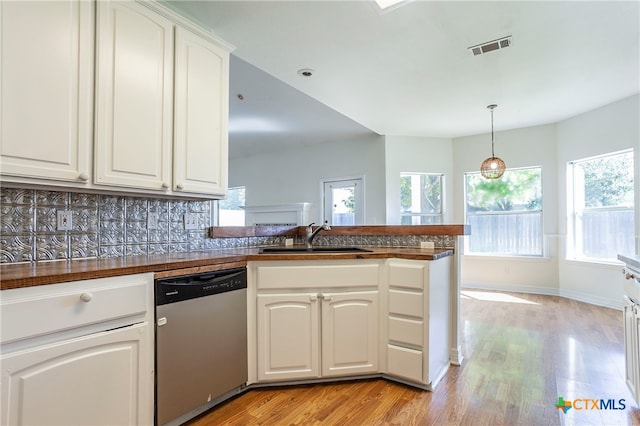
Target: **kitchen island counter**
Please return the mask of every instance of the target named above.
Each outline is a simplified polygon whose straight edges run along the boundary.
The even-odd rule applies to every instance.
[[[316,260],[400,258],[418,260],[434,260],[454,254],[452,249],[423,249],[415,247],[362,247],[370,251],[365,252],[317,253],[277,253],[261,254],[257,248],[225,249],[161,255],[138,256],[98,259],[85,259],[0,265],[0,289],[3,290],[81,280],[151,272],[159,272],[183,270],[187,273],[194,273],[219,267],[227,267],[231,264],[244,265],[248,261],[263,260]]]

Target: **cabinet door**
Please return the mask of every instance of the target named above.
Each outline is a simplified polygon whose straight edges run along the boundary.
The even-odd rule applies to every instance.
[[[149,324],[145,323],[38,347],[2,356],[2,417],[0,423],[4,425],[51,425],[55,424],[82,425],[122,425],[151,424],[153,420],[153,400],[152,377],[153,365],[149,365],[148,341],[152,338]]]
[[[92,140],[93,87],[93,3],[82,1],[2,1],[0,5],[1,50],[0,129],[0,167],[3,177],[42,178],[60,181],[77,182],[81,187],[90,177],[90,159]]]
[[[312,378],[319,377],[319,317],[317,295],[313,293],[301,294],[257,294],[257,347],[258,357],[257,361],[258,375],[258,380],[274,380]]]
[[[191,192],[224,196],[227,188],[228,139],[228,85],[229,53],[211,42],[183,28],[176,27],[175,67],[174,181],[173,190],[178,191]]]
[[[623,308],[624,320],[624,332],[625,362],[625,375],[627,386],[637,401],[640,396],[640,351],[639,347],[640,343],[640,309],[631,301],[626,296]]]
[[[169,190],[170,185],[171,162],[173,93],[173,24],[138,2],[100,1],[97,8],[96,72],[95,183],[142,189]]]
[[[378,372],[379,331],[378,322],[378,291],[366,291],[362,292],[336,293],[322,293],[322,376],[348,375]]]

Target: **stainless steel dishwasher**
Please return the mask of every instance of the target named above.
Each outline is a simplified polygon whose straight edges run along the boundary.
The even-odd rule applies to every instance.
[[[177,425],[183,423],[243,390],[247,381],[247,273],[245,267],[155,280],[156,320],[156,414],[155,421],[157,425]]]

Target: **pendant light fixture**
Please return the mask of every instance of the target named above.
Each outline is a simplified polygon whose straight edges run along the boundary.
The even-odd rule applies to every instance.
[[[483,161],[480,170],[483,177],[487,179],[497,179],[501,177],[504,173],[506,169],[506,165],[504,161],[498,157],[495,156],[494,151],[494,139],[493,116],[493,112],[497,105],[495,104],[491,104],[486,107],[491,111],[491,147],[492,149],[490,157]]]

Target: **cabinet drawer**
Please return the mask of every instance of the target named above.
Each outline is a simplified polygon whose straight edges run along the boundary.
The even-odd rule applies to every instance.
[[[411,345],[422,348],[424,345],[423,331],[424,329],[422,320],[414,320],[403,318],[389,317],[389,340],[396,342]]]
[[[150,294],[153,284],[153,274],[144,274],[82,281],[8,290],[2,291],[1,312],[1,338],[4,343],[111,320],[145,314],[150,304]]]
[[[419,318],[424,318],[424,307],[423,294],[421,293],[391,289],[389,292],[389,310],[390,314],[397,314],[405,316],[411,316]]]
[[[402,287],[422,290],[424,287],[426,265],[413,263],[401,262],[397,260],[389,262],[389,285],[393,287]]]
[[[367,263],[360,260],[358,265],[333,262],[320,262],[298,265],[293,264],[257,266],[258,289],[301,288],[365,287],[378,287],[379,267],[378,263]]]
[[[388,369],[388,373],[418,382],[423,382],[423,352],[421,351],[405,348],[392,345],[388,345],[387,349]]]

